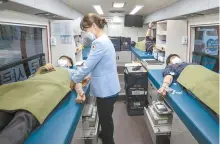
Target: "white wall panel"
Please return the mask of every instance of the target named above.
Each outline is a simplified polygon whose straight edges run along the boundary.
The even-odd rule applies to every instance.
[[[147,26],[142,27],[144,28],[128,27],[124,27],[124,24],[108,24],[108,26],[104,29],[106,34],[109,36],[116,36],[131,37],[132,41],[137,41],[138,39],[138,37],[145,37],[147,29]]]
[[[142,37],[146,36],[147,28],[148,30],[148,25],[144,25],[143,28],[138,28],[138,37]]]
[[[106,29],[107,31],[108,36],[122,36],[123,30],[123,24],[109,24]]]
[[[148,23],[152,21],[158,21],[166,19],[168,19],[192,13],[194,13],[219,7],[219,0],[181,0],[163,9],[161,9],[149,15],[145,18],[144,23]]]
[[[133,41],[137,41],[138,35],[138,28],[132,27],[123,27],[123,31],[122,36],[127,37],[131,37],[132,42]]]
[[[74,63],[76,62],[75,55],[76,49],[75,42],[73,38],[73,21],[71,20],[55,20],[51,21],[51,37],[54,37],[56,40],[56,44],[55,46],[51,46],[52,62],[52,64],[56,65],[58,60],[60,56],[64,55],[68,56],[72,59]],[[69,43],[63,43],[60,38],[66,35],[72,37],[71,42]],[[56,33],[60,30],[61,32],[62,33]],[[59,30],[58,26],[60,26],[60,28]]]
[[[64,3],[63,1],[59,0],[9,0],[11,1],[28,6],[41,10],[55,14],[63,17],[71,19],[75,19],[79,17],[80,17],[84,16],[79,12],[73,9],[69,6]]]
[[[0,17],[0,22],[5,22],[14,23],[25,24],[38,25],[42,25],[47,26],[49,24],[49,20],[45,18],[36,16],[35,15],[31,15],[23,13],[13,11],[3,10],[5,11],[0,11],[0,16],[4,16],[5,17]]]

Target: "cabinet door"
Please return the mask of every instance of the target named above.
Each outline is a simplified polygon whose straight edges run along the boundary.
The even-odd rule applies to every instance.
[[[131,52],[129,51],[119,51],[121,52],[116,52],[117,62],[131,62]]]
[[[120,53],[118,52],[116,52],[116,60],[117,64],[119,61],[119,57]]]
[[[151,104],[152,104],[153,101],[156,101],[158,96],[157,89],[153,84],[149,78],[148,80],[148,103]]]

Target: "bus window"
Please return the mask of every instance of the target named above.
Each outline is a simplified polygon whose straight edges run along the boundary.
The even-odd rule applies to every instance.
[[[36,72],[37,69],[44,64],[45,64],[45,55],[43,52],[43,45],[45,49],[45,39],[42,39],[47,37],[45,31],[46,33],[45,28],[41,28],[30,26],[31,27],[26,26],[5,24],[0,24],[0,85],[5,84],[11,83],[19,81],[23,81]]]
[[[219,41],[218,30],[218,26],[205,26],[203,27],[196,27],[195,30],[195,38],[194,51],[196,52],[200,52],[211,55],[217,56],[219,51]]]
[[[6,25],[0,24],[0,66],[3,65],[17,61],[23,59],[42,53],[43,53],[43,49],[42,30],[43,28],[32,27],[22,26],[10,25]]]

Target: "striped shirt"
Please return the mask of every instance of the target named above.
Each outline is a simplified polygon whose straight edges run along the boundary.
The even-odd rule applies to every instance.
[[[174,82],[175,82],[181,73],[184,69],[186,67],[189,65],[194,65],[192,64],[191,64],[183,62],[183,63],[174,64],[168,65],[166,67],[163,73],[164,78],[166,75],[172,75],[173,77]]]
[[[155,45],[156,41],[156,39],[155,38],[151,39],[150,38],[149,36],[146,36],[146,52],[151,52],[152,53],[154,45]]]

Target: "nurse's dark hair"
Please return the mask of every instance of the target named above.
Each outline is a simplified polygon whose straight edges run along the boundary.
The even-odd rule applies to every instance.
[[[69,57],[64,55],[59,58],[60,59],[64,58],[68,59],[71,65],[72,68],[73,64],[73,60]]]
[[[174,56],[176,56],[180,58],[179,55],[175,54],[171,54],[167,57],[166,61],[166,65],[168,65],[170,63],[170,59]]]
[[[90,28],[94,22],[100,29],[103,29],[106,24],[107,26],[107,21],[103,18],[102,18],[99,16],[93,13],[89,13],[85,15],[82,20],[80,24],[80,28],[83,30],[87,29],[85,28]]]

